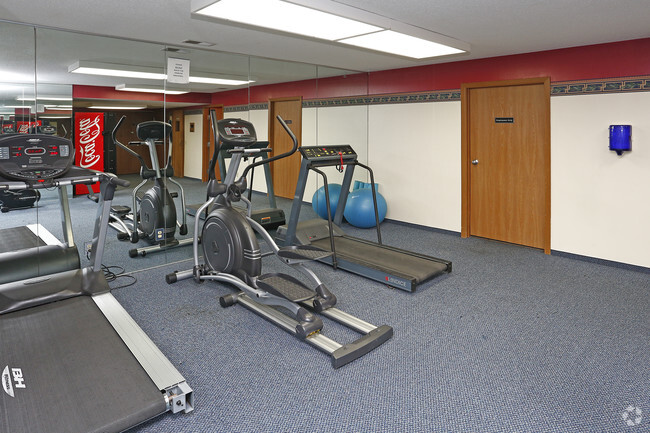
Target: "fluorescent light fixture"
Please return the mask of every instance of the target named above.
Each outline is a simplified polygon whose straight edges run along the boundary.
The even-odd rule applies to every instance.
[[[39,96],[38,99],[40,101],[71,101],[74,99],[71,97],[61,97]],[[15,99],[18,101],[32,101],[32,102],[36,101],[36,98],[32,97],[19,97]]]
[[[164,88],[153,86],[149,86],[141,85],[133,86],[125,84],[119,84],[115,86],[115,90],[135,92],[154,93],[174,95],[177,95],[189,93],[189,91],[187,90]]]
[[[194,11],[197,14],[219,19],[291,33],[333,41],[340,39],[381,30],[383,30],[379,27],[319,10],[279,0],[221,0]]]
[[[341,43],[352,45],[367,49],[391,53],[397,55],[420,59],[461,53],[465,51],[445,45],[390,30],[386,30],[379,32],[373,33],[340,40]]]
[[[40,116],[37,118],[42,119],[68,119],[72,117],[63,115],[59,116],[54,115],[50,116],[49,115],[45,116]]]
[[[221,85],[232,85],[230,86],[244,85],[249,83],[253,83],[255,81],[245,80],[241,80],[231,79],[206,77],[190,76],[188,81],[191,83],[212,84]]]
[[[323,39],[335,43],[341,43],[395,55],[419,59],[469,52],[470,47],[467,43],[420,28],[403,23],[354,7],[346,5],[339,1],[323,0],[192,0],[191,13],[193,17],[213,19],[240,23],[246,25],[266,28],[313,38]]]
[[[25,85],[25,87],[32,87],[33,89],[33,84],[35,79],[34,74],[30,74],[16,73],[4,70],[0,70],[0,75],[5,83],[11,82],[16,83],[30,83]]]
[[[5,105],[1,108],[18,109],[27,109],[34,110],[35,107],[34,106],[26,105]]]
[[[104,110],[139,110],[147,108],[146,106],[91,106],[87,108],[89,109]]]
[[[139,66],[110,64],[95,62],[78,61],[68,67],[68,72],[75,73],[133,78],[161,80],[166,80],[167,75],[162,73],[156,72],[157,68],[150,68]],[[217,76],[206,76],[206,74],[201,74],[201,76],[189,76],[189,82],[195,83],[238,86],[236,85],[244,85],[253,82],[248,80],[225,78]],[[116,85],[116,90],[157,93],[177,94],[188,93],[188,91],[177,89],[162,89],[159,87],[143,85],[131,86],[124,84]],[[136,87],[141,90],[135,90]]]
[[[123,65],[82,61],[78,61],[69,66],[68,72],[73,73],[108,76],[112,76],[132,78],[163,80],[167,78],[166,74],[159,72],[161,69],[130,65]]]
[[[0,84],[0,91],[12,91],[23,90],[23,88],[22,86],[6,84]],[[0,72],[0,75],[2,75],[2,72]]]
[[[72,105],[45,105],[44,108],[48,110],[68,110],[66,111],[72,110]]]

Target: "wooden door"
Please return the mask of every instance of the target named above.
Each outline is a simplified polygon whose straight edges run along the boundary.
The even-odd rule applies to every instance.
[[[128,145],[129,142],[139,141],[136,132],[137,125],[142,122],[162,119],[162,111],[126,111],[124,112],[115,112],[115,119],[119,120],[123,114],[127,116],[117,132],[116,137],[119,141],[127,146],[142,156],[146,164],[151,168],[151,158],[147,146],[143,145]],[[116,174],[135,174],[139,173],[141,168],[139,160],[116,145]],[[159,145],[156,148],[159,161],[163,166],[165,161],[164,157],[166,148]]]
[[[174,109],[171,114],[172,136],[172,166],[174,169],[174,176],[179,178],[184,177],[184,156],[185,152],[184,133],[184,113],[183,109]]]
[[[463,123],[463,236],[478,236],[542,249],[550,254],[550,84],[547,78],[505,82],[473,83],[462,87]]]
[[[202,128],[203,134],[202,165],[202,182],[208,182],[208,174],[209,162],[212,156],[214,149],[215,138],[212,129],[210,117],[210,110],[215,110],[217,119],[217,120],[224,119],[224,109],[223,105],[212,105],[203,108]],[[217,174],[217,179],[221,179],[217,163],[215,167]]]
[[[285,121],[297,138],[300,147],[301,142],[302,126],[302,97],[291,97],[287,98],[270,99],[269,104],[269,131],[268,136],[273,156],[281,154],[290,150],[293,144],[291,139],[275,116],[280,115]],[[290,157],[281,159],[271,163],[271,170],[275,195],[286,198],[293,199],[295,192],[301,163],[300,154],[297,152]]]

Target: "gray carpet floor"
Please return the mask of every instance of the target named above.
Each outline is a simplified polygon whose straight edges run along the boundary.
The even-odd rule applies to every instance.
[[[394,289],[318,263],[310,266],[339,298],[339,308],[376,325],[387,324],[394,328],[394,338],[364,357],[335,371],[327,356],[238,305],[223,310],[217,298],[233,289],[220,283],[182,281],[170,286],[164,283],[165,273],[190,267],[191,247],[136,259],[128,259],[129,246],[110,236],[104,264],[122,266],[138,280],[131,286],[115,290],[114,295],[180,371],[194,390],[195,411],[189,414],[166,414],[133,429],[138,432],[636,432],[650,432],[650,271],[642,269],[574,258],[478,238],[461,239],[457,234],[440,232],[384,221],[381,229],[386,244],[452,260],[454,272],[422,284],[414,294]],[[76,197],[72,204],[77,240],[81,245],[91,236],[95,203]],[[47,192],[42,199],[37,219],[55,234],[61,235],[56,193]],[[325,319],[324,334],[340,342],[348,342],[358,335]],[[2,215],[2,228],[34,221],[34,209]],[[200,202],[204,193],[198,182],[185,181],[189,202]],[[265,272],[280,272],[286,269],[275,257],[264,258]],[[345,227],[351,234],[372,239],[375,232]],[[115,203],[128,204],[128,190],[116,195]],[[279,200],[287,215],[291,202]],[[304,218],[312,217],[311,207],[305,206]],[[265,206],[262,195],[254,199]]]

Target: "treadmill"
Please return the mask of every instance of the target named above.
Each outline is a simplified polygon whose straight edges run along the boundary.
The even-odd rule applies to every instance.
[[[277,208],[270,168],[269,164],[264,164],[264,168],[269,204],[269,208],[257,209],[251,210],[250,217],[261,225],[267,230],[273,230],[286,223],[285,215],[282,209]],[[220,150],[218,154],[218,164],[222,179],[225,179],[227,173],[226,166],[226,159],[230,159],[232,156],[233,145],[224,145]],[[268,141],[259,141],[249,147],[249,149],[269,149],[260,157],[264,160],[268,159],[268,154],[271,150]],[[187,214],[195,217],[197,210],[203,203],[187,205]],[[248,192],[247,200],[250,202],[252,198],[252,191],[254,170],[251,170],[251,177]],[[232,207],[236,210],[245,215],[247,209],[239,207]],[[202,213],[199,218],[205,219],[206,213]],[[211,210],[211,208],[207,210],[208,215]]]
[[[336,268],[340,268],[402,290],[414,292],[419,284],[437,276],[451,272],[453,266],[450,261],[389,246],[382,243],[376,201],[374,177],[371,168],[358,161],[356,153],[350,145],[329,145],[325,146],[304,146],[300,148],[302,160],[298,181],[288,224],[279,227],[276,235],[278,242],[284,245],[312,245],[334,254],[319,260]],[[340,227],[343,217],[343,213],[356,165],[369,171],[375,211],[377,242],[370,241],[346,235]],[[311,169],[323,177],[328,214],[328,220],[317,219],[298,222],[309,172]],[[330,209],[327,177],[320,167],[336,166],[342,171],[345,165],[345,172],[340,195],[333,221],[329,209]]]
[[[69,140],[49,135],[27,134],[0,140],[0,190],[58,188],[64,240],[60,242],[43,227],[36,225],[3,230],[0,246],[0,372],[2,387],[0,394],[0,432],[120,432],[166,412],[190,412],[193,408],[192,390],[181,375],[111,294],[101,266],[112,199],[117,186],[129,186],[127,182],[110,175],[72,166],[74,148]],[[73,236],[67,190],[68,185],[91,184],[100,181],[100,199],[90,253],[90,266],[82,269]]]

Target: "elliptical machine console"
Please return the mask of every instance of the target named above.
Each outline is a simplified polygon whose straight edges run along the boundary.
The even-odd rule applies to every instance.
[[[251,123],[240,119],[224,119],[223,121],[217,122],[218,133],[223,145],[231,145],[235,147],[238,145],[244,146],[253,144],[257,142],[255,129]]]
[[[198,214],[214,204],[199,234],[200,220],[196,217],[194,228],[194,267],[190,270],[167,274],[166,279],[170,284],[179,280],[192,278],[197,282],[212,280],[235,286],[240,291],[220,297],[221,307],[228,307],[238,303],[260,315],[287,331],[330,355],[333,367],[337,368],[362,356],[391,338],[393,331],[391,327],[385,325],[377,327],[334,308],[337,300],[320,279],[303,264],[332,254],[311,246],[294,246],[279,248],[267,231],[254,219],[235,210],[232,206],[232,202],[244,201],[250,210],[251,203],[241,195],[246,189],[246,176],[254,167],[287,157],[296,152],[298,145],[296,137],[279,115],[277,119],[293,141],[293,148],[287,152],[249,165],[237,179],[237,172],[242,158],[272,150],[252,147],[256,142],[255,129],[251,123],[240,119],[224,119],[217,122],[215,114],[212,110],[210,114],[216,143],[210,166],[211,177],[208,184],[208,200],[197,210]],[[355,341],[344,346],[320,334],[323,324],[320,314],[345,325],[364,335]],[[306,278],[300,279],[284,273],[262,274],[262,258],[267,255],[274,255],[283,262],[302,273]],[[225,178],[221,184],[212,173],[221,147],[226,144],[232,146],[231,161]],[[270,253],[262,254],[258,241],[257,234],[272,248]],[[201,238],[203,263],[201,264],[198,243]],[[282,307],[290,312],[290,316],[275,308]]]
[[[152,164],[151,168],[147,165],[141,155],[117,140],[116,135],[126,116],[123,116],[112,131],[113,142],[139,160],[141,166],[140,175],[143,181],[132,190],[132,208],[124,206],[116,206],[112,207],[110,226],[118,230],[118,240],[129,240],[133,243],[137,243],[142,238],[155,245],[147,247],[133,249],[128,252],[131,257],[144,256],[148,253],[191,244],[191,239],[178,240],[175,236],[177,226],[181,235],[185,235],[188,231],[186,222],[185,201],[183,188],[173,177],[174,173],[171,163],[171,124],[159,121],[148,121],[137,124],[136,135],[140,141],[129,142],[129,145],[142,145],[147,146]],[[166,180],[177,186],[179,191],[182,221],[177,221],[176,207],[173,199],[174,195],[167,189]],[[166,166],[160,168],[156,148],[156,144],[163,142],[169,138]],[[142,198],[138,198],[137,192],[152,178],[155,183],[146,190]]]

